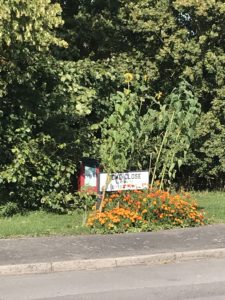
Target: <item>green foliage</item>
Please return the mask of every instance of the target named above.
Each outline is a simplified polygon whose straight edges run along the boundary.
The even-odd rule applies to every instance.
[[[185,81],[181,81],[178,87],[173,90],[165,99],[162,99],[162,93],[158,93],[155,97],[149,95],[141,101],[137,92],[131,92],[130,89],[125,89],[124,93],[118,92],[113,98],[115,108],[113,113],[103,121],[101,129],[101,136],[98,142],[100,150],[100,160],[104,168],[108,173],[128,170],[133,169],[142,169],[150,167],[152,185],[157,177],[162,180],[162,185],[165,178],[168,180],[175,177],[176,171],[184,162],[194,134],[194,129],[200,113],[200,107],[197,100],[192,91],[192,87]],[[152,165],[148,166],[148,160],[150,156]],[[128,82],[129,88],[132,87],[133,82]],[[133,77],[133,74],[127,72],[127,76]],[[148,99],[148,107],[144,104]]]
[[[10,217],[16,214],[21,212],[21,209],[19,208],[17,203],[11,202],[7,202],[4,206],[0,207],[0,216],[5,217]]]
[[[225,142],[224,138],[225,134],[225,111],[224,100],[215,99],[212,104],[210,111],[205,114],[198,125],[196,130],[195,143],[192,147],[192,152],[189,156],[193,158],[189,163],[196,173],[201,179],[201,183],[200,187],[196,179],[192,179],[193,181],[192,183],[195,187],[197,184],[199,188],[203,188],[207,187],[212,188],[216,185],[219,189],[224,187],[225,163],[225,159],[224,152]]]
[[[205,128],[205,122],[207,117],[209,124],[214,121],[215,113],[212,113],[215,101],[223,102],[224,78],[224,49],[223,45],[224,33],[225,5],[223,1],[187,1],[183,0],[171,1],[133,1],[125,4],[125,8],[121,10],[123,15],[123,19],[136,38],[135,42],[138,47],[139,51],[144,52],[146,57],[151,57],[159,73],[159,90],[164,91],[176,85],[176,81],[182,76],[192,84],[194,93],[201,105],[202,111],[198,132],[195,139],[192,144],[192,150],[189,154],[183,176],[185,181],[185,174],[192,173],[198,174],[194,178],[195,186],[199,184],[197,177],[204,181],[205,185],[210,184],[211,188],[215,183],[224,186],[223,155],[223,136],[220,128],[224,126],[224,119],[219,116],[219,111],[217,110],[216,115],[217,123],[213,129],[216,133],[216,138],[213,133],[209,141],[208,139],[211,134],[211,128]],[[215,150],[220,151],[219,155],[213,155],[213,151]],[[215,137],[217,146],[213,149],[213,141]],[[213,165],[213,176],[211,170]]]
[[[66,46],[68,45],[64,41],[57,38],[54,34],[51,29],[63,24],[62,18],[60,17],[61,9],[60,4],[52,4],[50,0],[32,0],[28,1],[24,0],[16,0],[8,1],[0,0],[0,13],[1,17],[0,26],[0,32],[1,50],[4,50],[5,46],[9,47],[13,47],[21,45],[31,46],[37,49],[48,49],[51,44]],[[18,49],[20,52],[22,49]]]
[[[137,95],[130,93],[127,96],[123,93],[119,92],[113,97],[112,101],[114,101],[115,109],[113,113],[105,120],[103,122],[101,129],[100,159],[102,164],[104,168],[108,173],[115,172],[124,171],[128,169],[133,158],[133,155],[136,139],[138,135],[139,126],[139,112],[137,102]]]
[[[52,4],[48,1],[15,1],[2,4],[3,16],[1,25],[4,29],[2,35],[2,47],[0,47],[1,67],[0,128],[0,179],[1,185],[0,192],[4,197],[3,203],[8,201],[19,203],[20,207],[37,208],[41,205],[52,210],[62,212],[68,211],[74,198],[73,191],[74,178],[77,164],[89,142],[89,136],[86,129],[88,124],[85,118],[91,111],[91,106],[94,99],[95,91],[83,81],[82,70],[73,63],[65,63],[55,60],[50,51],[51,45],[66,46],[65,42],[56,37],[56,33],[53,29],[64,23],[59,15],[61,10],[58,4]],[[15,18],[15,30],[10,27]]]
[[[97,193],[91,192],[85,189],[81,189],[83,190],[77,192],[75,195],[75,199],[73,204],[73,208],[76,209],[81,210],[87,212],[89,211],[95,206],[97,199],[98,196]]]
[[[22,136],[22,141],[18,142],[11,150],[13,159],[0,173],[0,181],[9,191],[9,197],[10,201],[19,201],[20,205],[30,208],[38,208],[41,202],[49,205],[52,204],[52,208],[56,209],[53,204],[60,206],[58,203],[67,205],[67,197],[63,191],[68,190],[70,186],[70,180],[75,168],[72,161],[62,161],[61,155],[65,150],[61,149],[63,144],[56,145],[54,140],[49,136],[41,135],[34,139],[30,137],[25,140]]]
[[[6,1],[0,0],[0,179],[1,183],[0,192],[5,202],[12,201],[22,206],[35,208],[41,205],[60,211],[67,211],[74,200],[74,180],[78,162],[82,156],[101,158],[106,171],[120,171],[130,169],[150,169],[153,178],[187,183],[199,187],[200,183],[205,186],[224,186],[225,178],[224,141],[224,89],[225,67],[224,33],[225,7],[224,1],[148,0],[81,1],[19,0]],[[133,74],[130,82],[123,74]],[[202,109],[198,120],[199,108]]]
[[[179,169],[186,159],[186,155],[194,136],[194,130],[200,114],[200,107],[196,98],[191,90],[191,86],[186,82],[182,80],[177,89],[176,87],[168,97],[168,106],[166,110],[161,106],[162,117],[159,114],[159,120],[161,118],[166,126],[160,135],[162,135],[162,140],[157,149],[157,144],[155,144],[156,153],[157,157],[155,162],[151,185],[152,187],[158,171],[158,177],[161,181],[161,187],[163,186],[165,177],[170,182],[171,179],[175,178],[177,169]],[[159,124],[159,131],[162,127],[162,124]],[[154,160],[154,153],[152,150],[153,156]]]

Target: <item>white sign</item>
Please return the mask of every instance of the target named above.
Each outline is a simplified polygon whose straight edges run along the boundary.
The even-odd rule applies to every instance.
[[[116,173],[111,174],[109,178],[110,180],[107,187],[107,191],[129,190],[143,189],[147,189],[149,185],[149,172],[147,171],[134,171],[136,172]],[[99,191],[102,192],[106,185],[107,173],[100,173],[99,176]]]
[[[85,166],[85,185],[91,187],[96,187],[97,178],[96,175],[96,171],[95,167]]]

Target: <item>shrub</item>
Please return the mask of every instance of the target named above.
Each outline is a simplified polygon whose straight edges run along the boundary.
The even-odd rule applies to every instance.
[[[181,227],[197,226],[206,224],[207,221],[203,211],[199,211],[196,203],[192,200],[188,194],[171,194],[168,192],[157,190],[152,190],[148,191],[134,191],[113,193],[106,198],[104,203],[102,212],[95,210],[89,217],[87,224],[94,232],[110,233],[117,232],[115,233],[130,231],[144,231],[151,230],[156,227],[164,228]]]
[[[11,202],[9,202],[7,203],[0,208],[0,216],[5,217],[10,217],[18,213],[21,213],[21,209],[19,208],[17,203]]]
[[[98,195],[96,192],[90,191],[89,192],[88,188],[82,188],[82,190],[75,193],[74,198],[73,208],[77,210],[90,211],[95,204],[97,200]]]
[[[68,201],[72,198],[71,193],[72,186],[71,185],[72,177],[77,169],[71,159],[66,159],[61,156],[66,155],[66,151],[63,144],[57,144],[55,140],[48,135],[41,134],[33,139],[29,136],[24,138],[16,136],[16,146],[11,149],[11,162],[1,168],[1,161],[0,164],[0,194],[6,195],[5,196],[6,201],[15,202],[22,208],[33,210],[41,207],[51,209],[54,211],[62,211],[67,209]]]
[[[73,193],[64,193],[63,191],[56,193],[57,192],[52,192],[52,193],[42,198],[42,202],[44,209],[46,209],[52,212],[59,213],[68,213],[74,210],[89,211],[90,211],[94,204],[96,203],[97,195],[96,193],[89,192],[84,190]]]

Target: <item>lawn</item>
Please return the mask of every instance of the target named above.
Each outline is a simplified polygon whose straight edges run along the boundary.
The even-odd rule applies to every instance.
[[[82,213],[75,212],[72,214],[64,215],[60,215],[46,212],[42,211],[32,212],[25,215],[16,215],[12,217],[6,218],[0,217],[0,238],[15,237],[29,236],[58,235],[68,235],[85,234],[90,233],[90,230],[84,226],[85,222],[85,215]],[[225,192],[193,192],[191,194],[201,208],[204,209],[211,223],[225,223]]]
[[[32,212],[25,215],[16,215],[12,217],[8,218],[0,217],[0,238],[14,237],[29,236],[57,235],[85,234],[89,232],[89,229],[82,225],[85,223],[84,214],[79,213],[75,213],[67,215],[61,215],[39,211],[37,212]]]
[[[190,194],[197,200],[198,205],[206,211],[208,217],[211,221],[213,223],[225,223],[225,192],[195,192]]]

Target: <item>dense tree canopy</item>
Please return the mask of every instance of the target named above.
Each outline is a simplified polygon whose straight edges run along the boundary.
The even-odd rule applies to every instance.
[[[14,201],[29,207],[39,206],[41,202],[58,210],[73,198],[74,179],[81,156],[97,157],[104,165],[119,170],[121,163],[121,168],[149,168],[150,160],[152,166],[157,165],[156,173],[150,166],[151,176],[166,179],[173,179],[179,186],[188,183],[189,187],[223,187],[225,178],[225,84],[225,5],[224,1],[207,0],[130,0],[75,0],[14,0],[6,1],[0,0],[0,174],[2,201]],[[117,149],[112,150],[115,145],[122,156],[116,156]]]

